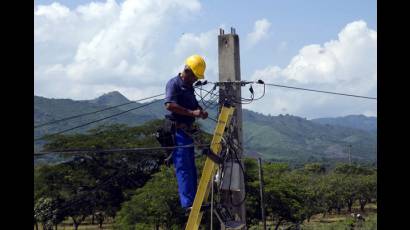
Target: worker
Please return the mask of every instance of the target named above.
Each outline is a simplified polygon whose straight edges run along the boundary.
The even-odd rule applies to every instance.
[[[170,113],[165,116],[175,123],[176,130],[175,135],[175,146],[181,146],[193,144],[193,140],[190,134],[193,129],[193,124],[196,118],[206,119],[209,114],[200,107],[194,93],[193,83],[200,79],[204,79],[204,75],[206,64],[203,58],[198,55],[192,55],[186,59],[183,71],[169,80],[166,86],[166,92],[165,107]],[[194,146],[175,148],[172,154],[172,160],[176,171],[176,175],[181,206],[188,214],[193,204],[197,188],[197,170],[195,165],[194,150]]]

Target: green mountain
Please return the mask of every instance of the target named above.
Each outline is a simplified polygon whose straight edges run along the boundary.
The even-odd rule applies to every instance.
[[[349,116],[330,118],[323,118],[313,119],[310,121],[316,122],[322,124],[336,125],[339,126],[348,127],[374,132],[377,130],[377,118],[375,117],[369,117],[362,115],[347,115]]]
[[[320,161],[335,160],[347,160],[347,146],[352,143],[352,158],[355,160],[375,162],[376,158],[376,149],[377,137],[375,131],[367,131],[355,128],[329,124],[322,124],[317,121],[313,121],[290,115],[269,116],[243,109],[243,142],[246,155],[274,160]],[[102,124],[110,124],[119,123],[131,126],[139,125],[150,120],[163,118],[166,113],[161,99],[151,104],[133,103],[98,113],[41,127],[35,129],[34,134],[36,138],[48,133],[54,133],[105,117],[141,106],[143,107],[103,121],[68,132],[83,132],[89,129],[94,128]],[[34,98],[34,120],[35,126],[51,121],[83,113],[99,110],[115,105],[131,102],[118,92],[111,92],[92,100],[77,101],[69,99],[52,99],[36,96]],[[210,119],[198,121],[206,132],[212,133],[216,123]],[[208,111],[211,118],[217,119],[217,111],[215,107]],[[37,141],[34,148],[39,149],[44,142]]]
[[[376,149],[377,137],[375,132],[371,133],[366,131],[341,126],[323,125],[295,116],[288,115],[270,116],[266,116],[249,111],[244,111],[244,148],[260,152],[265,158],[288,159],[308,160],[347,159],[347,145],[352,144],[352,155],[356,160],[373,161],[376,159]]]

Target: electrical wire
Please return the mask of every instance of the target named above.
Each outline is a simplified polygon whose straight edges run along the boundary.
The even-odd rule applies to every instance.
[[[199,89],[200,89],[200,93],[199,94],[195,91],[194,91],[196,95],[200,97],[200,100],[204,106],[203,110],[205,110],[210,107],[210,104],[211,106],[213,102],[212,101],[212,96],[206,103],[205,98],[206,96],[211,93],[214,91],[215,87],[210,91],[207,92],[207,94],[205,94],[205,96],[202,96],[202,91],[206,91],[202,89],[202,85]]]
[[[200,93],[199,94],[195,91],[194,91],[197,96],[199,96],[201,100],[205,107],[204,111],[205,110],[206,110],[207,107],[210,107],[205,103],[204,99],[209,93],[213,93],[213,92],[216,88],[216,86],[213,87],[211,91],[207,92],[208,93],[203,96],[202,95],[203,87],[202,89],[203,84],[201,84],[200,87],[195,87],[200,89]],[[211,100],[210,98],[209,102]]]
[[[230,99],[235,103],[242,104],[248,104],[255,100],[261,99],[265,94],[265,85],[279,87],[315,92],[323,93],[353,97],[369,99],[377,100],[377,98],[373,97],[362,96],[350,94],[341,93],[326,91],[310,89],[298,87],[288,86],[270,83],[265,83],[261,80],[255,82],[244,81],[226,82],[217,82],[215,83],[209,82],[216,85],[223,83],[239,83],[243,85],[251,83],[258,83],[264,85],[264,90],[262,96],[254,100],[253,92],[251,92],[252,95],[250,99],[243,98],[239,101],[234,100]],[[53,121],[47,122],[33,127],[37,128],[56,123],[84,116],[93,114],[111,109],[129,104],[153,98],[164,95],[164,93],[145,98],[134,101],[121,104],[113,106],[103,109],[91,112],[76,115],[68,117]],[[97,122],[108,118],[104,118],[99,120],[88,123],[69,129],[53,134],[51,135],[56,135],[78,128]],[[115,114],[112,116],[107,117],[109,118],[119,115],[133,110],[135,109],[131,109],[126,111],[122,113]],[[208,94],[215,95],[213,91],[207,91]],[[201,83],[201,92],[206,90],[202,89],[202,85],[204,85],[207,83]],[[38,138],[33,141],[41,140],[44,138]]]
[[[105,120],[113,117],[118,116],[131,111],[134,110],[147,106],[165,99],[161,99],[148,103],[144,104],[140,106],[127,110],[105,117],[104,117],[100,119],[85,123],[71,128],[60,131],[56,133],[51,134],[42,136],[42,137],[34,139],[34,141],[43,140],[46,138],[50,138],[49,137],[58,135],[72,130],[86,126],[91,124]]]
[[[354,97],[368,99],[377,100],[377,98],[375,97],[370,97],[357,95],[341,93],[334,92],[328,91],[317,90],[304,88],[298,87],[288,86],[276,84],[270,83],[265,83],[266,85],[271,86],[281,87],[286,88],[302,90],[315,92],[331,94],[338,95]]]
[[[230,193],[230,201],[233,206],[237,207],[241,206],[246,199],[247,197],[247,192],[245,189],[244,194],[245,192],[244,197],[240,202],[236,204],[233,202],[232,195],[232,191],[230,190],[229,189]],[[242,162],[240,161],[236,151],[234,148],[231,148],[233,151],[235,157],[241,169],[243,175],[243,179],[245,179],[245,175],[246,175],[245,171],[242,165]],[[233,159],[231,159],[232,163],[231,171],[231,175],[232,177],[233,163]],[[233,144],[234,146],[238,146],[232,142],[228,142],[228,145]],[[230,182],[231,184],[231,181]]]
[[[121,152],[125,152],[129,153],[142,151],[153,150],[171,149],[180,148],[184,148],[197,147],[199,148],[204,147],[208,147],[212,144],[190,144],[186,145],[177,146],[165,147],[145,147],[133,148],[121,149],[123,148],[117,149],[71,149],[63,150],[47,151],[35,152],[34,155],[37,156],[49,154],[57,154],[55,153],[66,154],[70,153],[73,154],[79,154],[96,153],[100,153]],[[151,155],[153,154],[149,154],[147,155]]]
[[[117,113],[106,117],[79,125],[71,128],[60,131],[59,132],[48,135],[45,135],[39,138],[35,138],[34,141],[44,140],[46,138],[64,133],[75,129],[79,128],[98,122],[114,117],[118,116],[131,111],[147,106],[165,99],[166,98],[162,98],[162,99],[150,102],[134,108]],[[145,100],[151,98],[156,97],[159,95],[155,95],[144,99]],[[171,96],[176,96],[181,94],[184,92],[182,92],[178,93]],[[116,107],[120,106],[122,105],[118,105]]]
[[[233,97],[227,99],[230,101],[236,104],[249,104],[255,100],[258,100],[265,96],[265,86],[263,81],[252,82],[246,81],[236,81],[234,82],[218,82],[214,83],[212,82],[208,82],[213,84],[216,86],[227,83],[232,83],[241,84],[241,86],[245,86],[247,84],[257,83],[258,84],[263,84],[264,86],[263,90],[263,94],[259,97],[255,99],[254,96],[253,88],[251,86],[249,89],[251,93],[251,98],[245,98],[241,97],[239,101],[233,98]],[[203,90],[209,93],[209,94],[214,95],[216,95],[211,92],[213,91],[208,91],[204,89],[200,89]]]
[[[163,94],[159,94],[152,96],[148,97],[133,101],[132,101],[117,105],[108,107],[103,109],[85,113],[79,114],[72,116],[66,117],[61,119],[48,122],[44,123],[34,126],[34,128],[37,128],[52,124],[64,121],[69,120],[76,118],[93,114],[108,110],[119,107],[134,103],[150,99],[160,96],[164,95],[166,93],[161,93]]]

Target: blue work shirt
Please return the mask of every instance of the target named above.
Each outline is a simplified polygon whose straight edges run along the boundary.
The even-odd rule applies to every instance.
[[[165,104],[172,102],[177,104],[187,109],[191,110],[195,110],[201,107],[196,99],[193,86],[185,85],[179,74],[175,77],[171,78],[168,82],[166,86],[166,93]],[[190,125],[195,121],[195,117],[186,116],[178,114],[171,112],[167,117],[180,123],[184,123]]]

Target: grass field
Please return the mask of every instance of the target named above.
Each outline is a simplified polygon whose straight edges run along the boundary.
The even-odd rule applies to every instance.
[[[95,230],[99,229],[99,225],[97,224],[91,224],[91,218],[87,218],[78,228],[78,230]],[[57,227],[58,230],[74,230],[73,223],[70,217],[60,224]],[[112,226],[112,220],[108,220],[106,224],[105,222],[102,227],[102,229],[106,230],[110,230],[113,229]],[[39,230],[42,230],[42,227],[40,223],[39,226],[38,224]]]
[[[326,218],[320,218],[312,220],[308,223],[306,222],[302,225],[302,229],[307,230],[343,230],[347,229],[362,230],[373,230],[377,229],[377,213],[369,213],[364,215],[366,220],[364,222],[356,221],[349,215],[337,215]]]
[[[356,221],[345,211],[340,214],[329,214],[324,217],[323,218],[323,214],[316,215],[311,218],[310,222],[305,221],[301,226],[301,230],[365,230],[377,230],[377,204],[367,204],[364,212],[360,212],[359,207],[354,205],[352,212],[361,213],[365,218],[365,222]],[[264,225],[260,222],[259,226],[253,226],[248,229],[250,230],[262,230]],[[274,223],[267,221],[267,230],[274,230]],[[280,230],[285,229],[285,226],[278,227]],[[353,223],[353,228],[351,227]]]
[[[377,205],[372,203],[367,205],[364,212],[360,212],[358,206],[353,206],[353,212],[357,213],[361,213],[365,218],[364,222],[355,221],[346,211],[339,214],[330,214],[325,216],[324,218],[322,214],[315,215],[311,218],[310,222],[305,221],[301,226],[301,229],[306,230],[373,230],[377,230]],[[79,226],[78,230],[95,230],[99,229],[97,225],[91,225],[91,219],[87,218],[84,223]],[[71,219],[67,219],[62,223],[58,225],[58,230],[74,230]],[[107,224],[103,224],[103,229],[108,230],[112,230],[112,220],[109,220]],[[248,229],[250,230],[263,230],[262,223],[260,223],[259,226],[253,226]],[[274,223],[269,221],[267,223],[269,230],[274,230]],[[40,223],[39,225],[39,229],[43,229]],[[279,228],[280,230],[284,229],[283,226]],[[353,228],[351,227],[353,223]]]

